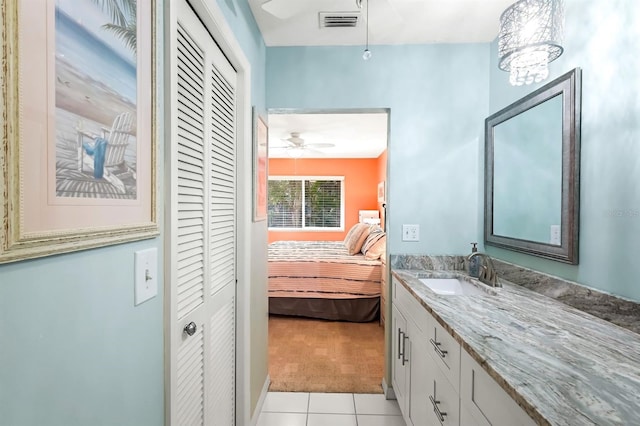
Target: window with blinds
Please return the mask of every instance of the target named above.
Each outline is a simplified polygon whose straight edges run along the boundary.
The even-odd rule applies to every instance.
[[[268,187],[268,224],[269,228],[288,229],[338,230],[343,228],[344,192],[344,177],[270,177]]]

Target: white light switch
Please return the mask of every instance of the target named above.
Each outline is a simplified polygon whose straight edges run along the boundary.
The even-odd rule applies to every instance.
[[[156,296],[157,294],[157,247],[134,252],[134,268],[135,272],[134,289],[134,305],[138,305]]]
[[[402,236],[402,240],[405,241],[419,241],[419,225],[417,224],[403,224]]]

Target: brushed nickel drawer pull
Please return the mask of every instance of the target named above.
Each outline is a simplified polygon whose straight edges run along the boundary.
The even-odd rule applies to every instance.
[[[402,348],[402,365],[404,366],[407,361],[408,363],[409,359],[405,357],[406,353],[406,340],[410,339],[409,338],[409,336],[405,333],[403,333]]]
[[[445,416],[448,414],[445,412],[441,412],[438,406],[441,402],[434,399],[434,397],[430,395],[429,398],[433,406],[434,411],[438,417],[441,423],[445,421]]]
[[[430,339],[430,342],[434,348],[435,351],[439,354],[441,358],[445,358],[446,354],[449,352],[446,350],[441,349],[440,347],[442,343],[441,342],[437,342],[432,339]]]

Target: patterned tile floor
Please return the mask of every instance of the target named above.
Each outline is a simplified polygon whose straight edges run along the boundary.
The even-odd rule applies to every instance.
[[[257,426],[405,426],[396,400],[386,400],[383,394],[320,393],[268,392],[258,421]]]

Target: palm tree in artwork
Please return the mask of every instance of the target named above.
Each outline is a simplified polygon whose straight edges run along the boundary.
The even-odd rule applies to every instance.
[[[137,0],[92,0],[98,5],[107,13],[110,15],[112,22],[104,25],[103,28],[112,32],[126,44],[135,54],[137,50]]]

